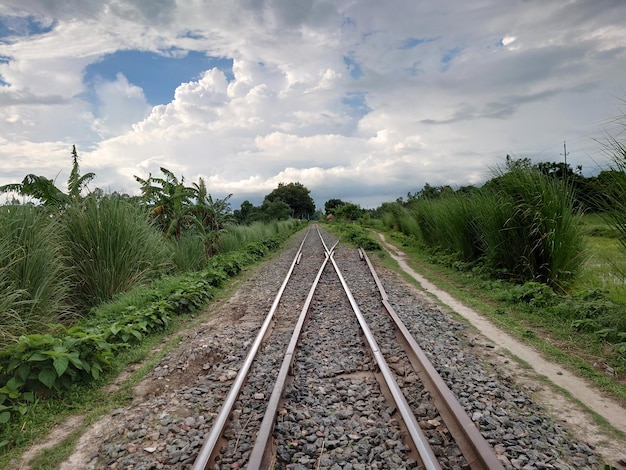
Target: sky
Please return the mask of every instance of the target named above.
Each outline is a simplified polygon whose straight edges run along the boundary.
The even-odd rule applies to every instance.
[[[64,189],[71,166],[71,148],[76,145],[82,171],[97,174],[88,187],[139,195],[140,187],[134,177],[162,176],[164,167],[191,185],[201,177],[214,198],[230,197],[234,209],[245,199],[257,205],[280,183],[299,182],[309,189],[318,209],[333,197],[371,209],[418,191],[426,184],[458,186],[483,184],[508,155],[540,161],[566,161],[591,176],[606,166],[607,156],[602,142],[619,132],[613,120],[626,112],[626,2],[622,0],[332,0],[3,0],[0,6],[0,185],[18,182],[31,173],[52,179]]]

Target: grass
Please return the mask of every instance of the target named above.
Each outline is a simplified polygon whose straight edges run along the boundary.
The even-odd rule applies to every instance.
[[[71,285],[68,280],[70,271],[63,261],[61,250],[60,224],[39,208],[31,206],[14,205],[0,207],[0,297],[0,347],[21,335],[50,323],[67,321],[75,317],[70,298]]]
[[[256,222],[249,225],[228,225],[225,230],[221,235],[218,245],[218,253],[226,253],[237,249],[241,246],[251,242],[261,241],[297,227],[302,222],[293,219],[284,221]]]
[[[498,176],[472,194],[456,193],[432,199],[426,198],[416,198],[403,205],[399,203],[391,204],[386,207],[383,219],[387,227],[393,228],[422,242],[431,249],[447,255],[462,263],[478,263],[500,276],[520,282],[541,282],[563,291],[567,289],[585,261],[584,239],[579,225],[580,215],[575,209],[572,193],[562,182],[536,171],[528,169],[512,171]]]
[[[77,301],[86,311],[100,303],[110,300],[114,295],[127,290],[138,284],[146,283],[168,269],[170,255],[169,246],[164,243],[160,234],[151,226],[147,216],[141,207],[133,205],[119,197],[109,196],[98,200],[86,199],[83,204],[74,205],[68,210],[64,227],[67,247],[67,255],[76,284],[79,288],[76,292]]]
[[[617,248],[619,233],[612,228],[604,217],[594,214],[584,216],[582,223],[583,230],[587,237],[589,258],[586,263],[580,277],[577,281],[577,287],[605,290],[611,298],[626,304],[626,280],[623,275],[626,271],[626,252]]]

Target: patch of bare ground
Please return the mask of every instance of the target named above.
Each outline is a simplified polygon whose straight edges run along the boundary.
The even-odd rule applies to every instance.
[[[485,361],[508,371],[519,385],[531,390],[537,402],[542,404],[555,420],[568,430],[582,442],[586,443],[598,453],[606,462],[618,468],[626,468],[626,441],[607,431],[597,424],[589,410],[604,418],[610,425],[626,434],[626,409],[584,379],[576,376],[559,365],[545,359],[538,352],[499,329],[479,314],[461,303],[445,292],[439,289],[411,268],[406,262],[406,255],[395,247],[387,243],[381,233],[381,240],[385,249],[401,268],[418,282],[424,290],[437,298],[442,303],[467,320],[476,331],[474,341],[479,346],[488,343],[494,348],[475,347],[475,353],[481,354]],[[511,356],[521,359],[528,366],[524,366],[515,360],[511,360]],[[574,400],[562,392],[559,388],[568,392]],[[583,403],[588,409],[583,408],[579,403]]]

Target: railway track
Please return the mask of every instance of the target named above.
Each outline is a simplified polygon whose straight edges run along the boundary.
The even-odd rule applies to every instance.
[[[268,313],[193,464],[195,470],[214,468],[295,468],[341,468],[349,461],[354,468],[503,468],[494,451],[484,439],[393,310],[383,287],[364,251],[343,248],[335,252],[337,240],[313,227],[303,240]]]

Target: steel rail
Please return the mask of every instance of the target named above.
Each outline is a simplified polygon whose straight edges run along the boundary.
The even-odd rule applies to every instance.
[[[269,468],[271,455],[268,451],[270,439],[275,426],[275,422],[281,398],[286,385],[288,374],[293,362],[296,348],[318,283],[334,249],[339,242],[338,240],[329,251],[318,229],[318,233],[326,250],[325,259],[322,264],[310,289],[307,297],[304,303],[296,325],[293,332],[280,369],[262,421],[251,453],[247,465],[247,469],[252,470]]]
[[[422,464],[427,470],[439,470],[441,467],[426,437],[423,433],[407,401],[394,378],[392,373],[378,346],[376,341],[368,325],[345,281],[331,252],[330,259],[340,280],[342,285],[369,345],[375,360],[385,380],[395,402],[397,408],[401,415],[417,451]]]
[[[448,429],[459,446],[470,467],[475,470],[480,469],[504,469],[503,465],[498,459],[492,446],[486,441],[458,401],[456,397],[446,384],[396,313],[390,303],[388,296],[365,251],[359,248],[360,255],[366,262],[380,292],[383,305],[395,324],[407,348],[405,348],[410,361],[427,389],[431,395]]]
[[[225,425],[247,376],[249,370],[272,320],[280,300],[294,269],[297,262],[299,261],[303,246],[309,234],[310,229],[305,235],[292,262],[287,274],[276,296],[268,314],[246,358],[244,363],[238,373],[226,399],[211,429],[210,433],[202,447],[192,467],[192,470],[205,470],[213,457],[215,452],[215,446],[223,433]]]

